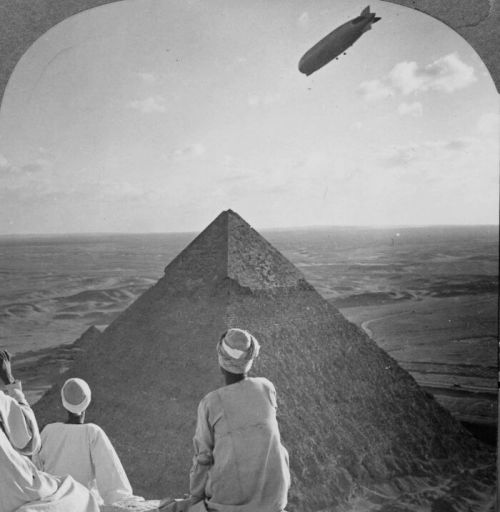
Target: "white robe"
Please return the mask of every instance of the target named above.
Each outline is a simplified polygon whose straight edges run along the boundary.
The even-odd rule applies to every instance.
[[[273,384],[265,378],[248,378],[233,384],[225,386],[206,395],[199,405],[196,432],[193,440],[195,453],[190,475],[190,492],[193,497],[204,500],[207,510],[211,512],[282,512],[287,502],[287,494],[290,484],[288,453],[281,443],[280,434],[276,417],[276,394]]]
[[[29,455],[38,449],[40,445],[40,438],[36,421],[34,415],[23,394],[20,382],[17,382],[0,390],[0,512],[99,512],[99,508],[95,499],[90,492],[71,478],[57,478],[38,470],[35,466],[25,455]]]
[[[133,495],[131,486],[118,456],[105,432],[98,426],[92,423],[80,424],[53,423],[46,426],[41,433],[42,448],[32,459],[39,469],[60,476],[69,475],[92,491],[104,505],[110,505],[116,502],[131,498]]]

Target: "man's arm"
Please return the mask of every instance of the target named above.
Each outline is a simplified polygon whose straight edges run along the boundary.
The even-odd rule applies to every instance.
[[[12,374],[10,362],[10,354],[4,350],[0,350],[0,422],[4,431],[14,448],[24,455],[30,455],[39,450],[41,444],[39,430],[34,414],[27,401],[22,390],[21,382],[15,380]]]
[[[95,476],[97,487],[105,505],[110,505],[118,501],[131,497],[133,494],[132,488],[122,464],[110,440],[103,430],[99,427],[95,426],[93,437],[91,444],[91,456],[95,471]]]
[[[213,452],[214,442],[213,431],[209,423],[207,402],[204,399],[199,405],[198,410],[196,431],[193,439],[194,451],[193,463],[190,472],[190,493],[193,498],[198,501],[205,498],[205,488],[209,470],[213,463]]]

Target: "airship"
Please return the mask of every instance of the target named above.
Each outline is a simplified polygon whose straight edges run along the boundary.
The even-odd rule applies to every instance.
[[[342,53],[361,37],[362,34],[371,29],[371,25],[381,19],[381,18],[370,12],[370,8],[368,5],[359,16],[349,21],[338,27],[322,39],[305,53],[300,60],[298,70],[308,76],[310,75],[337,57]]]

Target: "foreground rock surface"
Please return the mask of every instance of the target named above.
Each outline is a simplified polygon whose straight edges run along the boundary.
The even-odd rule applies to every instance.
[[[380,486],[389,481],[397,483],[385,491],[386,503],[412,490],[408,477],[452,482],[433,497],[445,495],[451,485],[456,503],[470,501],[470,491],[453,484],[464,472],[481,465],[488,470],[477,477],[481,492],[492,495],[494,486],[494,456],[477,441],[357,326],[347,321],[336,308],[323,299],[296,268],[236,214],[230,210],[223,213],[166,267],[164,277],[123,312],[102,334],[89,342],[72,366],[34,407],[41,424],[64,417],[59,398],[59,387],[65,379],[75,375],[88,381],[94,393],[87,420],[100,424],[112,439],[137,493],[147,497],[180,496],[187,491],[197,404],[205,393],[222,385],[214,346],[221,333],[229,327],[248,328],[264,345],[253,373],[273,380],[278,392],[279,418],[283,441],[290,451],[292,478],[289,511],[343,510],[355,497],[374,492],[384,501]]]

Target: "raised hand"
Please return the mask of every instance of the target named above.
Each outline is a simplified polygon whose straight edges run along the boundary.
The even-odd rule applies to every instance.
[[[0,385],[2,382],[6,385],[13,384],[15,380],[12,374],[11,363],[11,358],[10,354],[6,350],[0,349]]]

